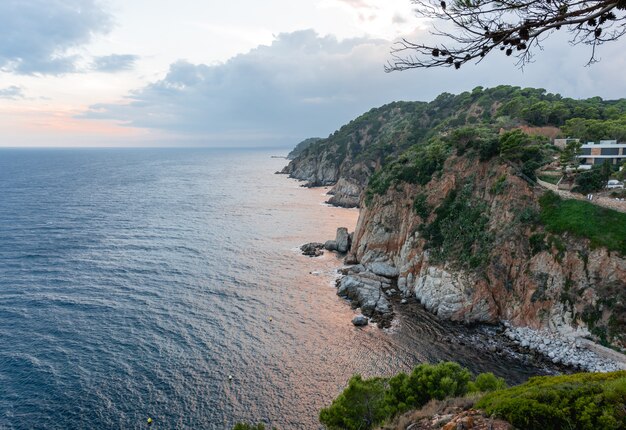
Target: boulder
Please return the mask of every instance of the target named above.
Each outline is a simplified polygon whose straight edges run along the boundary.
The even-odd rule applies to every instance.
[[[304,255],[313,257],[317,257],[322,255],[323,253],[322,249],[324,246],[324,244],[315,242],[311,242],[313,243],[308,243],[301,246],[300,249]]]
[[[352,323],[356,326],[364,326],[368,324],[368,322],[369,322],[367,317],[361,314],[356,316],[352,319]]]
[[[363,314],[371,316],[378,316],[392,313],[391,306],[381,288],[381,282],[366,277],[361,274],[344,276],[338,283],[338,289],[337,294],[344,297],[351,299],[356,306],[361,308]]]
[[[335,240],[327,240],[324,245],[324,249],[328,250],[329,251],[337,251],[337,241]]]
[[[375,262],[368,266],[369,270],[370,270],[377,275],[382,276],[386,278],[396,278],[400,275],[398,269],[387,263],[379,262]]]
[[[350,253],[345,257],[344,262],[344,264],[349,265],[359,264],[358,263],[358,261],[356,255],[352,253]]]
[[[337,251],[341,253],[347,253],[350,249],[351,243],[349,234],[347,228],[343,227],[337,228],[336,239]]]

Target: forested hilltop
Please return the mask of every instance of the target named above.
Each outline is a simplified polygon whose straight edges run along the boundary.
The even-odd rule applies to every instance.
[[[475,133],[480,135],[484,145],[496,138],[501,129],[507,130],[520,127],[526,131],[550,137],[563,136],[579,137],[584,140],[605,139],[626,139],[626,99],[605,101],[598,97],[581,100],[577,100],[548,93],[542,89],[523,88],[510,86],[500,86],[489,89],[478,87],[471,91],[456,95],[444,93],[431,102],[394,102],[371,110],[342,127],[327,138],[315,142],[302,151],[283,171],[311,186],[333,185],[331,203],[342,206],[353,207],[359,205],[359,198],[372,174],[381,167],[391,162],[411,147],[428,145],[425,162],[432,168],[445,157],[445,145],[440,141],[454,130],[463,129],[465,133]]]

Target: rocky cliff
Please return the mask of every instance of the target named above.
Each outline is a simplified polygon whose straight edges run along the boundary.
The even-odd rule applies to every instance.
[[[370,315],[386,317],[393,313],[379,292],[416,297],[425,307],[440,317],[469,323],[507,321],[517,326],[548,328],[571,334],[588,335],[613,346],[626,347],[626,237],[617,239],[617,248],[582,232],[557,231],[546,224],[542,213],[551,198],[532,184],[535,168],[559,155],[544,137],[529,136],[518,129],[561,125],[583,112],[604,118],[614,111],[626,112],[625,101],[574,100],[536,90],[504,86],[489,90],[478,89],[455,96],[444,93],[431,103],[396,103],[372,110],[328,137],[309,146],[283,170],[311,186],[333,184],[331,204],[362,207],[348,260],[357,264],[339,284],[339,292],[365,304]]]
[[[539,197],[544,191],[532,187],[509,166],[494,159],[482,163],[467,157],[451,156],[446,162],[441,173],[425,185],[401,184],[374,198],[361,212],[355,233],[352,251],[360,263],[367,267],[383,264],[397,269],[397,286],[407,296],[415,296],[427,309],[444,318],[466,322],[496,322],[505,320],[519,326],[548,327],[564,332],[577,331],[583,335],[589,330],[606,341],[625,347],[626,299],[626,259],[618,253],[602,248],[592,248],[588,240],[565,235],[555,235],[547,232],[538,220],[540,211]]]
[[[425,131],[429,125],[429,117],[423,110],[425,103],[417,102],[395,102],[369,111],[332,134],[328,138],[315,141],[299,153],[281,172],[302,181],[309,187],[332,185],[329,203],[344,207],[357,207],[362,193],[372,173],[384,163],[387,157],[396,155],[414,143]]]

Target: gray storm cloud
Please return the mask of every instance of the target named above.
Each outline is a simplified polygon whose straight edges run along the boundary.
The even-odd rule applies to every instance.
[[[82,58],[75,53],[76,49],[91,42],[95,36],[108,33],[112,29],[113,18],[99,0],[1,0],[0,5],[0,67],[2,71],[26,75],[40,74],[45,75],[57,75],[79,71],[76,65]],[[96,58],[94,64],[99,71],[118,71],[131,65],[134,60],[132,56],[115,55]]]
[[[92,70],[103,72],[109,72],[113,73],[122,71],[131,70],[134,66],[139,57],[135,55],[125,54],[113,54],[111,55],[95,57],[92,64]]]
[[[23,88],[16,86],[10,86],[5,88],[0,89],[0,99],[6,99],[13,100],[20,99],[24,98]]]
[[[524,71],[517,68],[509,57],[496,55],[475,66],[466,66],[460,70],[417,70],[387,74],[382,69],[389,57],[390,41],[364,38],[340,40],[332,36],[321,36],[310,30],[279,34],[271,45],[258,47],[247,53],[239,55],[222,64],[210,66],[179,61],[173,64],[164,78],[131,93],[124,103],[94,105],[81,117],[115,120],[129,126],[161,130],[204,138],[209,145],[228,140],[269,140],[275,143],[292,143],[299,138],[327,135],[359,114],[379,105],[395,100],[431,100],[442,92],[463,92],[479,85],[487,87],[502,84],[539,87],[571,97],[588,97],[597,95],[607,98],[617,98],[626,95],[626,83],[621,77],[626,61],[621,54],[624,42],[604,46],[602,55],[611,59],[590,67],[584,67],[588,53],[585,48],[570,48],[566,42],[555,37]],[[419,34],[408,36],[415,39]]]

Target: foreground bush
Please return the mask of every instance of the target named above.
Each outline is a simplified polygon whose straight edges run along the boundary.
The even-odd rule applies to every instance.
[[[473,382],[470,372],[456,363],[448,362],[435,365],[423,364],[418,366],[409,374],[401,373],[389,379],[380,378],[364,379],[359,375],[352,376],[347,388],[335,399],[331,405],[320,412],[320,422],[330,429],[362,430],[371,428],[402,412],[423,406],[433,399],[442,400],[446,398],[462,396],[471,391],[484,391],[504,387],[504,381],[491,374],[481,374]]]
[[[589,373],[552,377],[533,377],[525,384],[487,394],[478,402],[477,407],[484,409],[489,414],[493,414],[506,420],[518,428],[530,430],[562,429],[583,430],[601,429],[606,430],[626,428],[626,371],[605,374]]]

